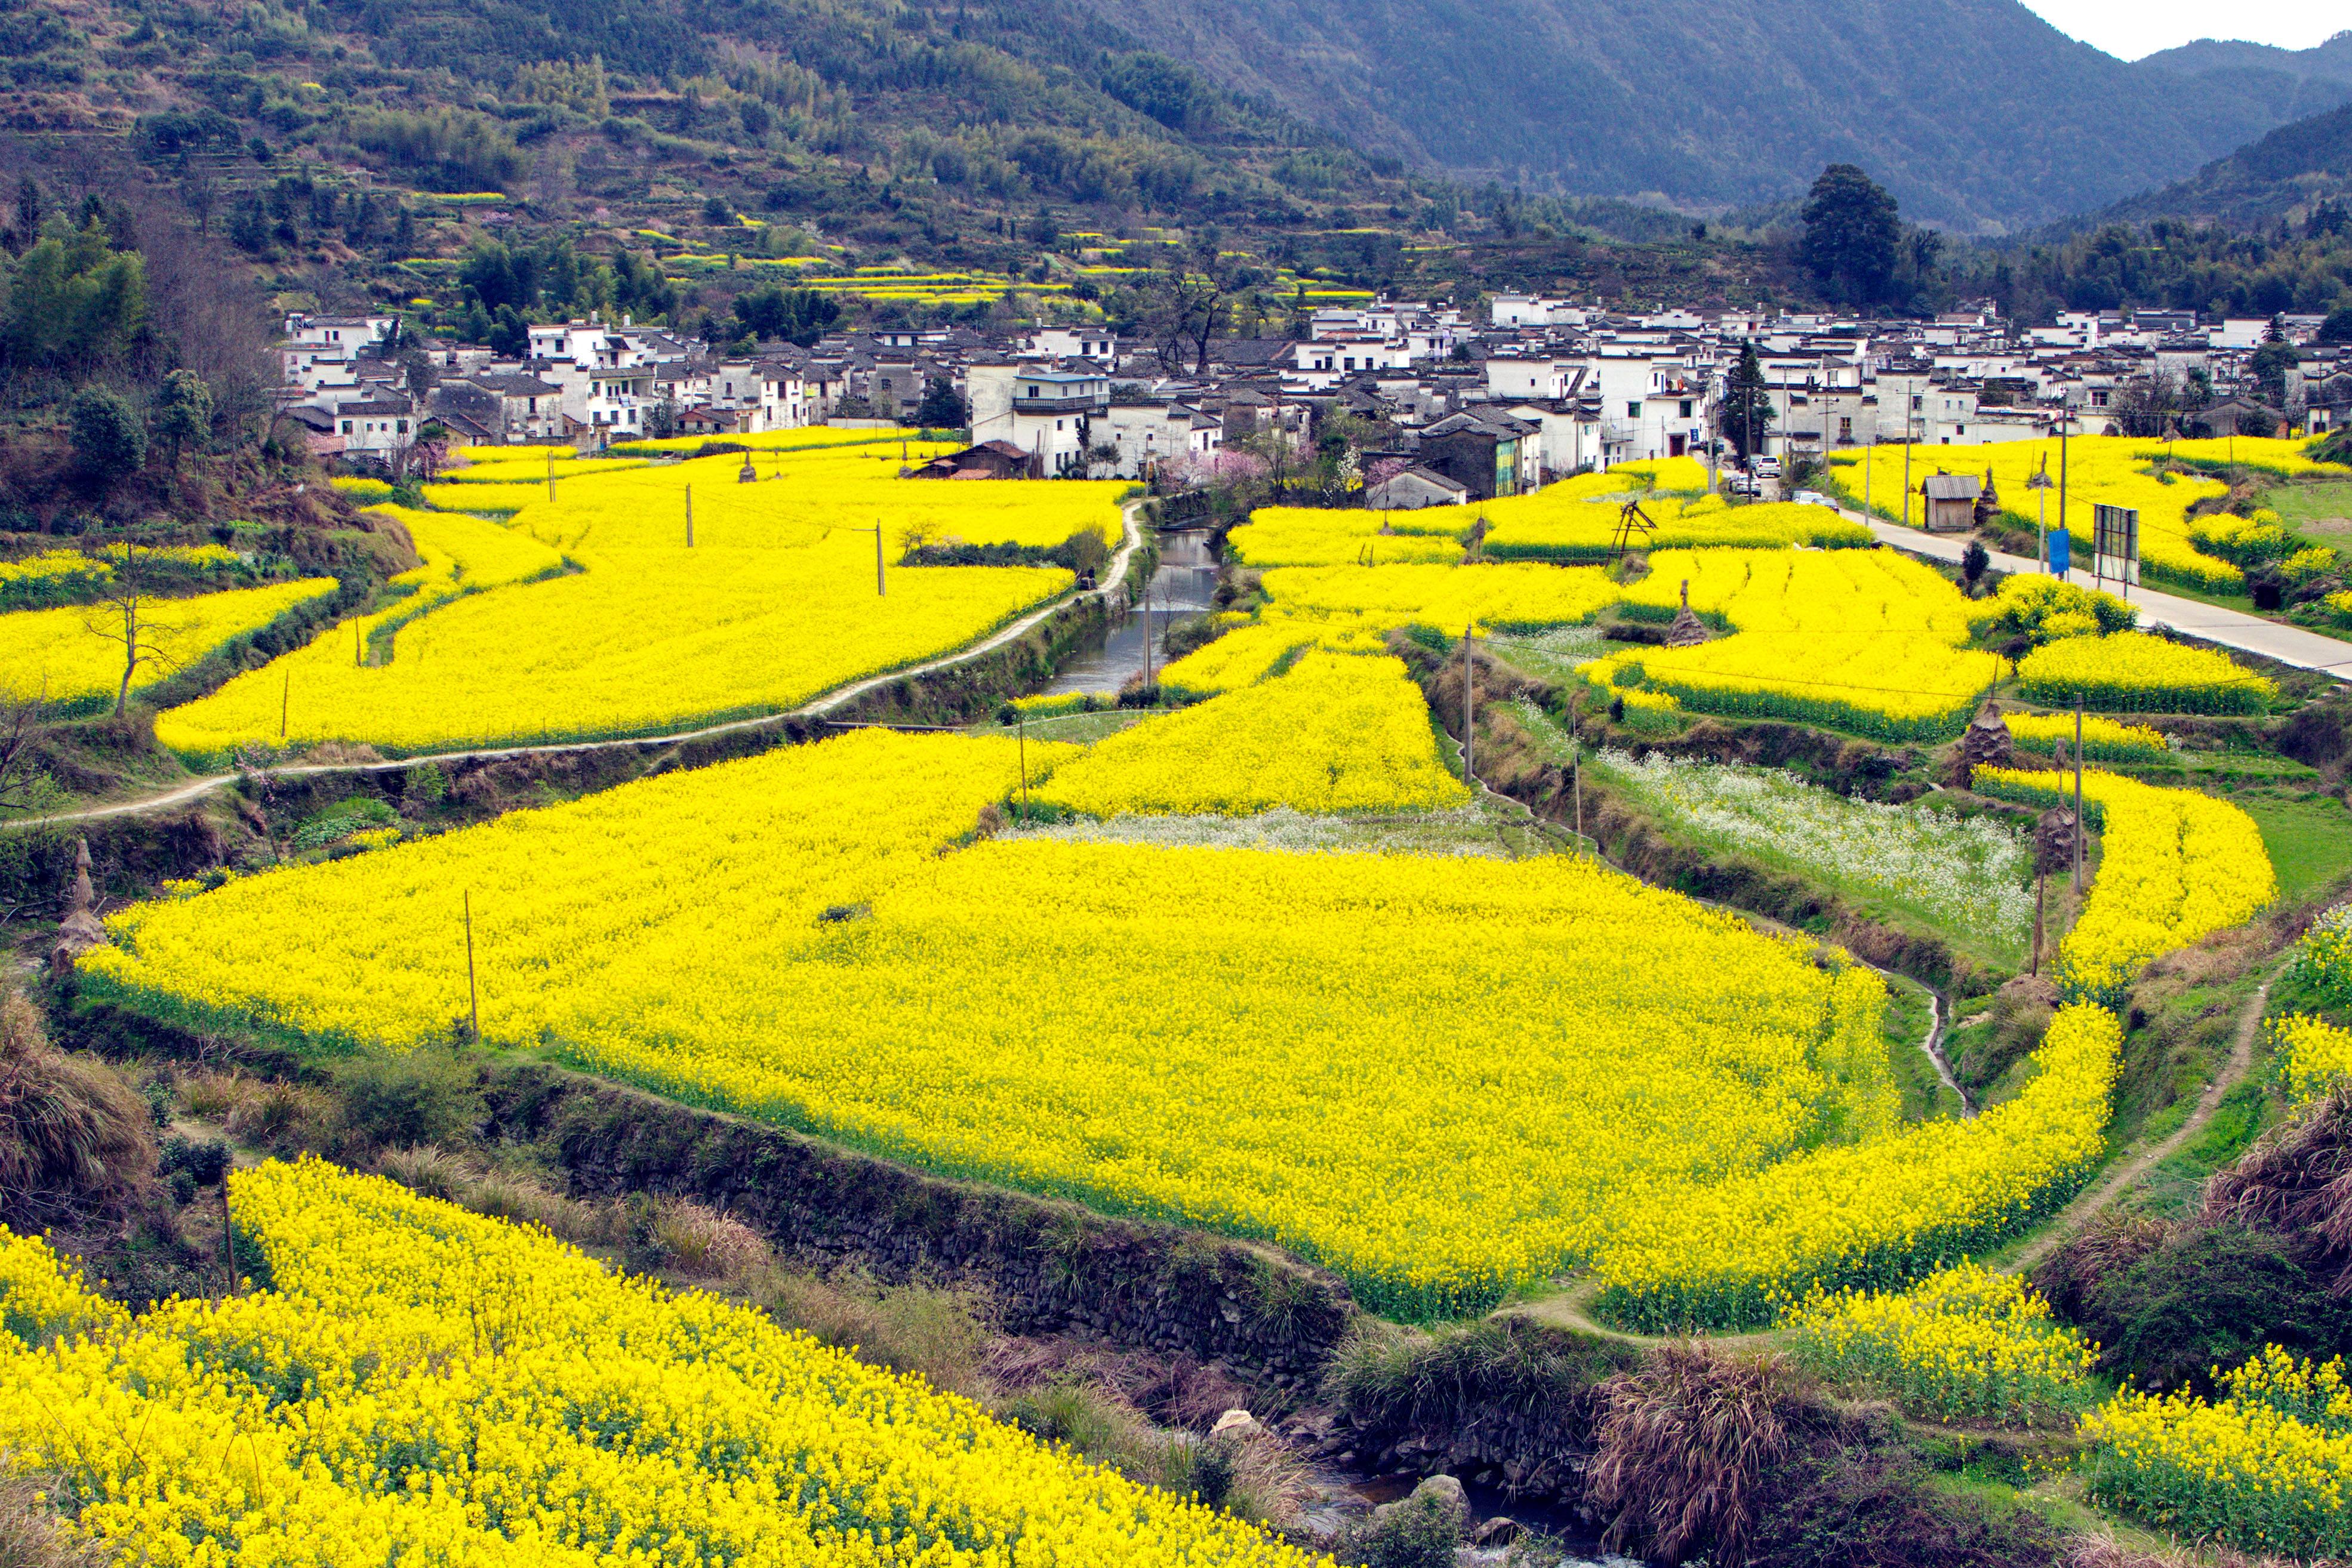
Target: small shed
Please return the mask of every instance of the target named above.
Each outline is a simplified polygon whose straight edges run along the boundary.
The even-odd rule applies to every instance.
[[[1977,504],[1983,488],[1982,481],[1973,476],[1939,473],[1926,478],[1921,488],[1926,500],[1924,527],[1930,532],[1967,532],[1975,527]]]
[[[1468,501],[1468,488],[1452,477],[1415,464],[1369,487],[1366,494],[1367,508],[1378,510],[1408,510],[1440,506],[1463,506]]]
[[[1036,456],[1009,441],[992,440],[956,453],[940,455],[913,471],[913,477],[951,479],[1017,479],[1041,477],[1042,465]]]

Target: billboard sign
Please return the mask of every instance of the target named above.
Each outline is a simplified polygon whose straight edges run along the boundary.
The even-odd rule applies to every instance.
[[[2095,578],[2137,585],[2139,580],[2139,513],[2135,509],[2102,505],[2095,506]]]

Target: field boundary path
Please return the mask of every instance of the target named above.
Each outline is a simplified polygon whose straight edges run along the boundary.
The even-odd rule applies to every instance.
[[[331,774],[399,771],[430,763],[448,763],[635,747],[667,747],[800,720],[820,719],[856,699],[893,682],[952,667],[1011,643],[1077,601],[1098,597],[1121,609],[1126,603],[1125,575],[1143,540],[1139,521],[1140,501],[1123,504],[1124,539],[1094,589],[1081,590],[1022,614],[972,644],[932,660],[877,674],[837,687],[794,709],[669,734],[591,741],[465,749],[369,762],[290,764],[255,770],[257,778],[287,779]],[[243,774],[232,771],[204,777],[128,800],[37,817],[0,821],[2,831],[152,813],[203,798],[236,781]]]
[[[2198,639],[2326,674],[2341,681],[2352,681],[2352,643],[2233,610],[2135,586],[2130,600],[2141,612],[2143,625],[2169,628]],[[1972,535],[1935,535],[1885,521],[1841,505],[1833,508],[1843,517],[1868,527],[1879,540],[1895,548],[1947,562],[1959,562]],[[1990,553],[1991,568],[2008,574],[2041,575],[2043,570],[2037,560],[2000,552]],[[2090,573],[2075,570],[2067,580],[2090,587]]]
[[[2005,1271],[2023,1274],[2082,1228],[2085,1223],[2180,1148],[2212,1119],[2223,1097],[2251,1072],[2254,1042],[2267,1006],[2271,982],[2265,979],[2242,1009],[2229,1060],[2203,1092],[2198,1103],[2181,1125],[2158,1143],[2132,1156],[2096,1185],[2076,1197],[2011,1258]]]

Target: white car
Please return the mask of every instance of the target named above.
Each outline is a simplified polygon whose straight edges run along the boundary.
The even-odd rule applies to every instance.
[[[1781,465],[1779,458],[1769,456],[1760,456],[1753,463],[1753,472],[1758,477],[1778,479],[1781,475]]]
[[[1834,509],[1835,504],[1830,497],[1819,492],[1807,490],[1796,492],[1790,498],[1797,504],[1821,507]]]

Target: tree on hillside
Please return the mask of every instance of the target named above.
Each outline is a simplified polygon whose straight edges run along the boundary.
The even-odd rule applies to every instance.
[[[145,459],[147,436],[142,424],[126,398],[104,387],[89,386],[78,392],[68,406],[67,415],[69,436],[79,471],[99,488],[141,467]]]
[[[1804,230],[1799,249],[1800,259],[1828,294],[1844,303],[1864,305],[1886,300],[1900,260],[1901,226],[1897,202],[1856,165],[1832,164],[1814,183],[1801,214]]]
[[[204,442],[211,433],[215,402],[208,385],[194,371],[182,367],[168,373],[159,390],[152,411],[154,435],[165,444],[175,471],[187,446]]]
[[[2327,315],[2318,331],[2317,340],[2322,344],[2342,344],[2352,343],[2352,300],[2339,305]]]
[[[117,250],[109,228],[96,218],[78,227],[61,214],[50,218],[41,239],[8,269],[5,323],[0,323],[0,354],[9,366],[81,371],[110,362],[128,350],[147,322],[148,300],[144,259],[136,252]]]
[[[1717,430],[1738,452],[1743,466],[1770,434],[1772,413],[1757,350],[1752,340],[1744,341],[1738,360],[1727,379],[1726,393],[1717,409]]]
[[[2263,339],[2252,356],[2251,371],[2260,390],[2263,400],[2274,408],[2284,409],[2287,404],[2287,375],[2298,362],[2294,347],[2286,340],[2283,319],[2274,314]]]

